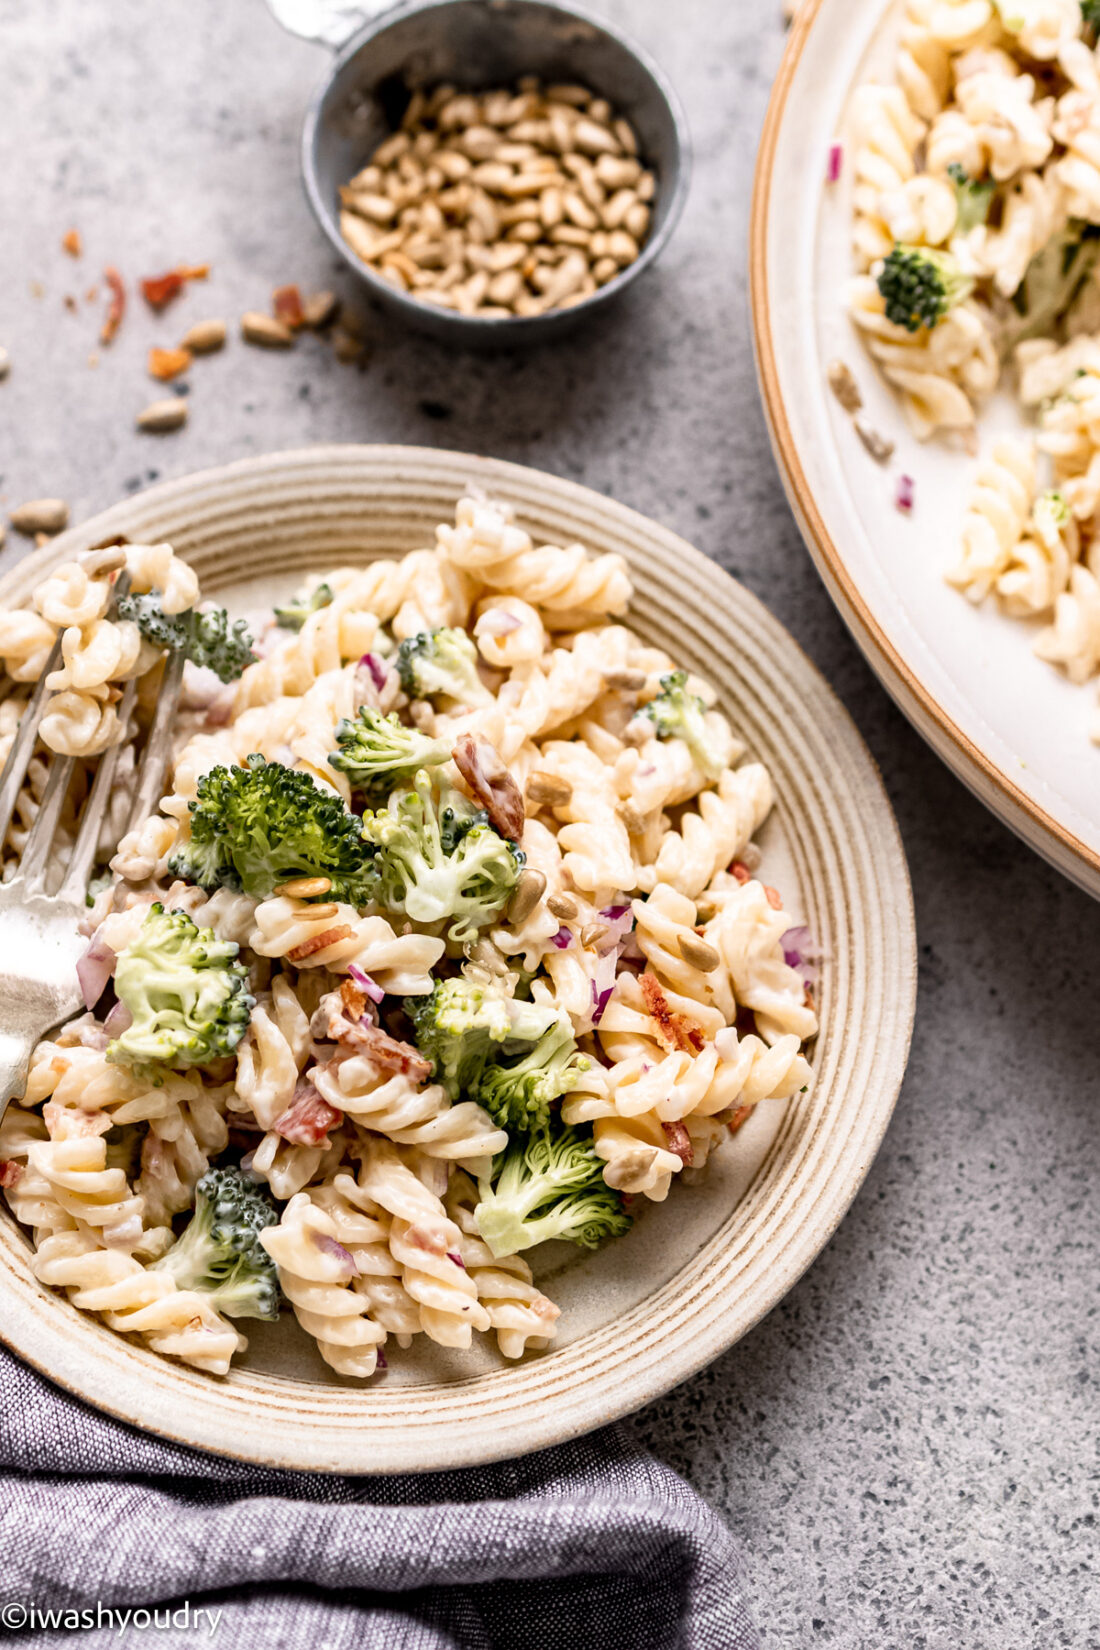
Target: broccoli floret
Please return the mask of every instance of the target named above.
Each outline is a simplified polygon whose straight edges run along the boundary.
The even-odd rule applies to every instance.
[[[196,799],[190,802],[191,836],[170,860],[170,873],[208,889],[224,886],[263,899],[280,883],[301,876],[327,876],[332,886],[324,897],[362,907],[369,899],[372,876],[369,850],[361,835],[359,820],[335,793],[322,790],[308,775],[252,754],[243,768],[216,767],[199,780]]]
[[[971,179],[958,162],[949,165],[948,174],[954,185],[957,207],[957,228],[959,232],[965,234],[987,223],[996,187],[995,181],[990,180],[982,181]]]
[[[510,1063],[494,1062],[486,1066],[472,1094],[500,1126],[510,1132],[525,1132],[549,1127],[552,1103],[574,1089],[591,1062],[578,1052],[568,1016],[559,1017],[525,1056]]]
[[[494,698],[478,675],[476,645],[462,628],[439,628],[404,639],[398,647],[396,661],[402,688],[410,698],[424,699],[439,695],[472,707],[490,704]]]
[[[282,628],[294,631],[300,630],[308,617],[332,603],[335,594],[327,583],[321,582],[311,588],[307,585],[294,596],[287,606],[274,608],[276,623]]]
[[[552,1239],[562,1239],[593,1249],[610,1237],[621,1235],[632,1224],[619,1195],[603,1182],[603,1164],[594,1149],[590,1132],[572,1128],[539,1131],[528,1138],[515,1141],[493,1161],[491,1178],[479,1181],[480,1200],[475,1212],[478,1229],[497,1259]]]
[[[112,885],[114,880],[113,874],[109,869],[95,874],[89,879],[86,889],[85,900],[86,907],[93,907],[99,895]]]
[[[1032,260],[1012,300],[1018,318],[1006,326],[1002,348],[1008,351],[1026,339],[1050,334],[1073,307],[1094,274],[1100,253],[1100,226],[1085,224],[1079,220],[1071,220],[1064,230],[1054,236]]]
[[[450,759],[451,747],[447,741],[433,739],[414,728],[405,727],[395,713],[387,716],[372,707],[363,706],[355,719],[343,719],[337,726],[336,735],[339,750],[327,758],[331,766],[346,775],[355,789],[376,803],[385,801],[394,788],[403,783],[409,783],[418,770],[441,764]]]
[[[184,911],[166,912],[159,902],[152,905],[136,937],[118,956],[114,980],[117,997],[132,1016],[132,1024],[108,1046],[107,1059],[155,1072],[158,1067],[183,1068],[208,1064],[233,1052],[247,1029],[254,999],[248,990],[248,970],[238,960],[238,944],[219,940],[212,929],[199,927]]]
[[[974,280],[963,272],[957,261],[951,254],[922,247],[899,244],[888,254],[878,278],[878,288],[886,302],[885,313],[888,321],[916,333],[923,327],[934,327],[973,291]]]
[[[460,976],[435,983],[430,996],[405,999],[404,1008],[414,1024],[417,1046],[432,1063],[432,1080],[444,1085],[453,1100],[474,1090],[489,1059],[499,1051],[513,1051],[536,1042],[557,1020],[556,1011],[513,999]]]
[[[150,1269],[168,1272],[181,1290],[193,1290],[208,1296],[215,1309],[233,1317],[274,1320],[279,1314],[279,1289],[277,1267],[260,1242],[261,1232],[279,1221],[278,1211],[264,1188],[250,1181],[237,1168],[210,1169],[197,1183],[194,1216],[174,1245]]]
[[[143,635],[156,646],[183,653],[195,665],[213,670],[224,683],[239,678],[246,667],[255,662],[252,639],[242,618],[231,625],[225,609],[191,610],[175,615],[164,614],[160,593],[153,592],[145,595],[120,597],[117,604],[118,617],[135,622]]]
[[[372,897],[389,910],[402,911],[415,922],[431,925],[450,919],[449,936],[464,944],[506,904],[525,861],[523,853],[494,830],[483,813],[477,813],[456,793],[437,805],[428,773],[421,769],[408,792],[392,797],[388,808],[363,814],[362,834],[374,848]]]
[[[644,709],[644,714],[653,722],[659,739],[679,737],[687,744],[698,768],[712,781],[720,776],[725,764],[714,748],[705,720],[707,706],[701,698],[687,691],[687,671],[678,670],[661,677],[661,691]]]

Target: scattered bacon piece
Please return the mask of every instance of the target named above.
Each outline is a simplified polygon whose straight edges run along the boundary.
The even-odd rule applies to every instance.
[[[328,1132],[342,1120],[342,1114],[322,1097],[308,1079],[300,1078],[290,1105],[274,1122],[273,1128],[276,1133],[292,1144],[314,1146],[329,1143]]]
[[[65,1140],[77,1138],[96,1137],[108,1132],[113,1125],[109,1114],[101,1110],[88,1111],[78,1108],[63,1106],[51,1100],[43,1108],[43,1117],[51,1140]]]
[[[22,1165],[16,1161],[11,1159],[0,1160],[0,1187],[9,1188],[17,1184],[24,1172]]]
[[[767,901],[771,908],[777,911],[782,910],[782,898],[778,891],[773,887],[764,884],[764,890]]]
[[[661,1127],[667,1138],[669,1150],[680,1158],[684,1167],[692,1167],[694,1160],[694,1154],[689,1132],[681,1121],[667,1122],[662,1121]]]
[[[698,1052],[705,1046],[706,1039],[702,1029],[686,1017],[672,1011],[661,987],[655,976],[645,973],[640,978],[641,989],[648,1013],[657,1022],[658,1038],[669,1051]]]
[[[393,1038],[378,1026],[365,1020],[353,1025],[345,1021],[346,1029],[338,1027],[337,1036],[341,1042],[350,1044],[380,1066],[407,1074],[417,1082],[425,1081],[431,1073],[431,1064],[411,1045]]]
[[[180,294],[188,281],[207,278],[211,265],[205,264],[196,266],[179,266],[161,275],[142,279],[140,288],[146,301],[154,310],[161,311]]]
[[[494,827],[509,840],[518,841],[522,838],[525,822],[525,804],[519,787],[494,746],[486,739],[464,733],[455,745],[452,754],[456,765],[476,798],[485,808]]]
[[[63,236],[61,244],[64,251],[74,258],[80,258],[83,250],[82,239],[79,229],[71,228]]]
[[[299,288],[294,283],[275,288],[272,299],[274,317],[291,329],[298,330],[305,324],[305,314]]]
[[[193,358],[189,350],[181,347],[168,349],[157,347],[150,348],[148,360],[148,370],[151,376],[160,381],[169,381],[188,369],[191,365]]]
[[[747,866],[740,860],[734,860],[729,867],[730,874],[742,885],[748,883],[751,879],[751,874]]]
[[[287,959],[294,964],[333,944],[354,936],[354,930],[347,924],[342,924],[326,930],[290,950],[287,954]]]
[[[366,1011],[367,1001],[366,995],[350,980],[345,980],[340,985],[339,992],[345,1015],[353,1022],[358,1022]]]
[[[735,1109],[730,1118],[728,1126],[731,1133],[735,1133],[747,1120],[754,1108],[752,1105],[743,1105]]]
[[[104,345],[110,344],[118,332],[125,312],[126,302],[126,290],[121,276],[115,266],[108,266],[104,271],[104,280],[108,290],[108,304],[106,316],[100,334],[100,342]]]

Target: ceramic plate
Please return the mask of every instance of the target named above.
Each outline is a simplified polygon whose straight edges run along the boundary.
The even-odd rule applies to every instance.
[[[975,461],[963,452],[912,438],[889,389],[880,382],[845,313],[843,289],[851,273],[851,165],[846,165],[838,186],[824,183],[829,147],[844,131],[849,92],[864,78],[890,79],[901,9],[878,0],[804,0],[776,82],[758,160],[751,249],[754,326],[759,372],[773,442],[790,500],[814,560],[853,635],[902,710],[973,791],[1039,852],[1093,894],[1100,897],[1100,753],[1088,740],[1096,687],[1076,687],[1029,651],[1034,631],[988,604],[976,610],[944,583],[943,574],[957,558],[962,515]],[[857,376],[871,424],[898,443],[893,465],[883,470],[871,460],[826,384],[826,367],[836,357],[848,362]],[[996,397],[979,423],[983,449],[998,431],[1024,428],[1008,395]],[[895,506],[897,479],[904,472],[916,479],[915,509],[908,519]]]
[[[139,541],[166,538],[199,570],[207,594],[222,590],[235,606],[315,569],[423,547],[469,484],[505,498],[536,535],[626,555],[638,588],[631,620],[641,634],[710,676],[751,754],[769,764],[780,802],[762,837],[766,879],[782,887],[792,911],[809,922],[824,951],[814,1086],[790,1104],[760,1108],[695,1186],[677,1186],[665,1205],[647,1207],[627,1238],[593,1256],[566,1247],[538,1270],[563,1308],[560,1338],[551,1351],[508,1367],[486,1346],[474,1360],[427,1343],[394,1360],[385,1378],[363,1386],[333,1376],[291,1319],[249,1327],[250,1352],[224,1381],[206,1377],[128,1343],[35,1283],[25,1238],[10,1220],[0,1221],[0,1331],[13,1349],[64,1386],[126,1420],[189,1444],[258,1462],[361,1473],[434,1469],[481,1462],[552,1445],[633,1410],[685,1378],[739,1338],[782,1297],[825,1243],[855,1195],[886,1127],[904,1069],[914,1005],[915,947],[910,887],[895,822],[871,759],[842,707],[799,649],[757,601],[684,541],[594,492],[537,472],[480,458],[406,448],[339,447],[270,456],[155,488],[66,535],[23,563],[0,584],[0,600],[23,600],[49,567],[116,531]]]

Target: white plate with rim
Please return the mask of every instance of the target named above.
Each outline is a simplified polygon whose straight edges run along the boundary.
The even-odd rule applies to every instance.
[[[1076,686],[1030,651],[1038,627],[1002,615],[991,601],[976,609],[943,580],[957,556],[963,512],[976,461],[960,449],[915,439],[847,317],[844,288],[851,275],[852,172],[849,142],[839,184],[825,182],[830,145],[845,138],[849,94],[865,79],[890,80],[902,5],[875,0],[803,0],[774,86],[757,163],[750,252],[754,334],[760,383],[774,448],[790,502],[814,561],[858,645],[904,713],[977,796],[1044,857],[1092,894],[1100,898],[1100,752],[1088,739],[1097,708],[1097,684]],[[898,445],[889,468],[874,464],[826,382],[827,366],[838,357],[856,374],[869,422]],[[1008,393],[1000,390],[978,421],[983,454],[996,434],[1028,428]],[[915,508],[909,518],[896,509],[896,485],[902,473],[915,480]]]
[[[21,603],[49,568],[117,532],[137,542],[166,538],[198,569],[207,595],[221,590],[234,608],[318,570],[423,546],[469,484],[511,502],[537,537],[626,555],[638,591],[629,619],[642,634],[709,676],[751,753],[769,764],[779,803],[762,835],[763,875],[782,889],[793,918],[808,920],[823,949],[814,1086],[789,1104],[761,1107],[694,1186],[676,1186],[665,1205],[645,1207],[631,1234],[592,1256],[562,1245],[535,1270],[563,1309],[560,1337],[550,1350],[507,1366],[488,1345],[466,1356],[423,1343],[393,1357],[385,1377],[360,1384],[335,1377],[291,1319],[249,1326],[250,1350],[225,1380],[208,1377],[131,1344],[35,1281],[26,1237],[9,1217],[0,1218],[0,1336],[26,1361],[91,1403],[136,1425],[197,1447],[276,1466],[358,1473],[440,1469],[488,1461],[562,1442],[635,1409],[696,1371],[750,1329],[788,1290],[834,1232],[869,1167],[888,1122],[905,1067],[915,1000],[915,937],[909,880],[896,825],[874,764],[844,709],[798,647],[754,598],[682,540],[609,499],[540,472],[482,458],[398,447],[329,447],[250,460],[154,488],[54,541],[0,580],[0,602]]]

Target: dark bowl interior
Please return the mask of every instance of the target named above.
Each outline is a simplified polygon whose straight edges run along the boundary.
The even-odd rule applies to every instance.
[[[674,93],[654,64],[607,26],[543,0],[430,0],[383,16],[353,38],[338,59],[310,109],[303,136],[303,171],[310,204],[334,247],[386,309],[434,336],[476,347],[543,341],[564,332],[613,299],[659,255],[679,216],[686,190],[689,161],[685,123]],[[549,315],[509,320],[461,316],[404,295],[367,268],[344,242],[338,226],[339,188],[367,163],[377,144],[399,124],[412,92],[446,82],[471,90],[510,85],[527,73],[547,80],[580,82],[606,98],[635,128],[644,162],[654,170],[658,181],[651,228],[640,257],[585,303]]]

